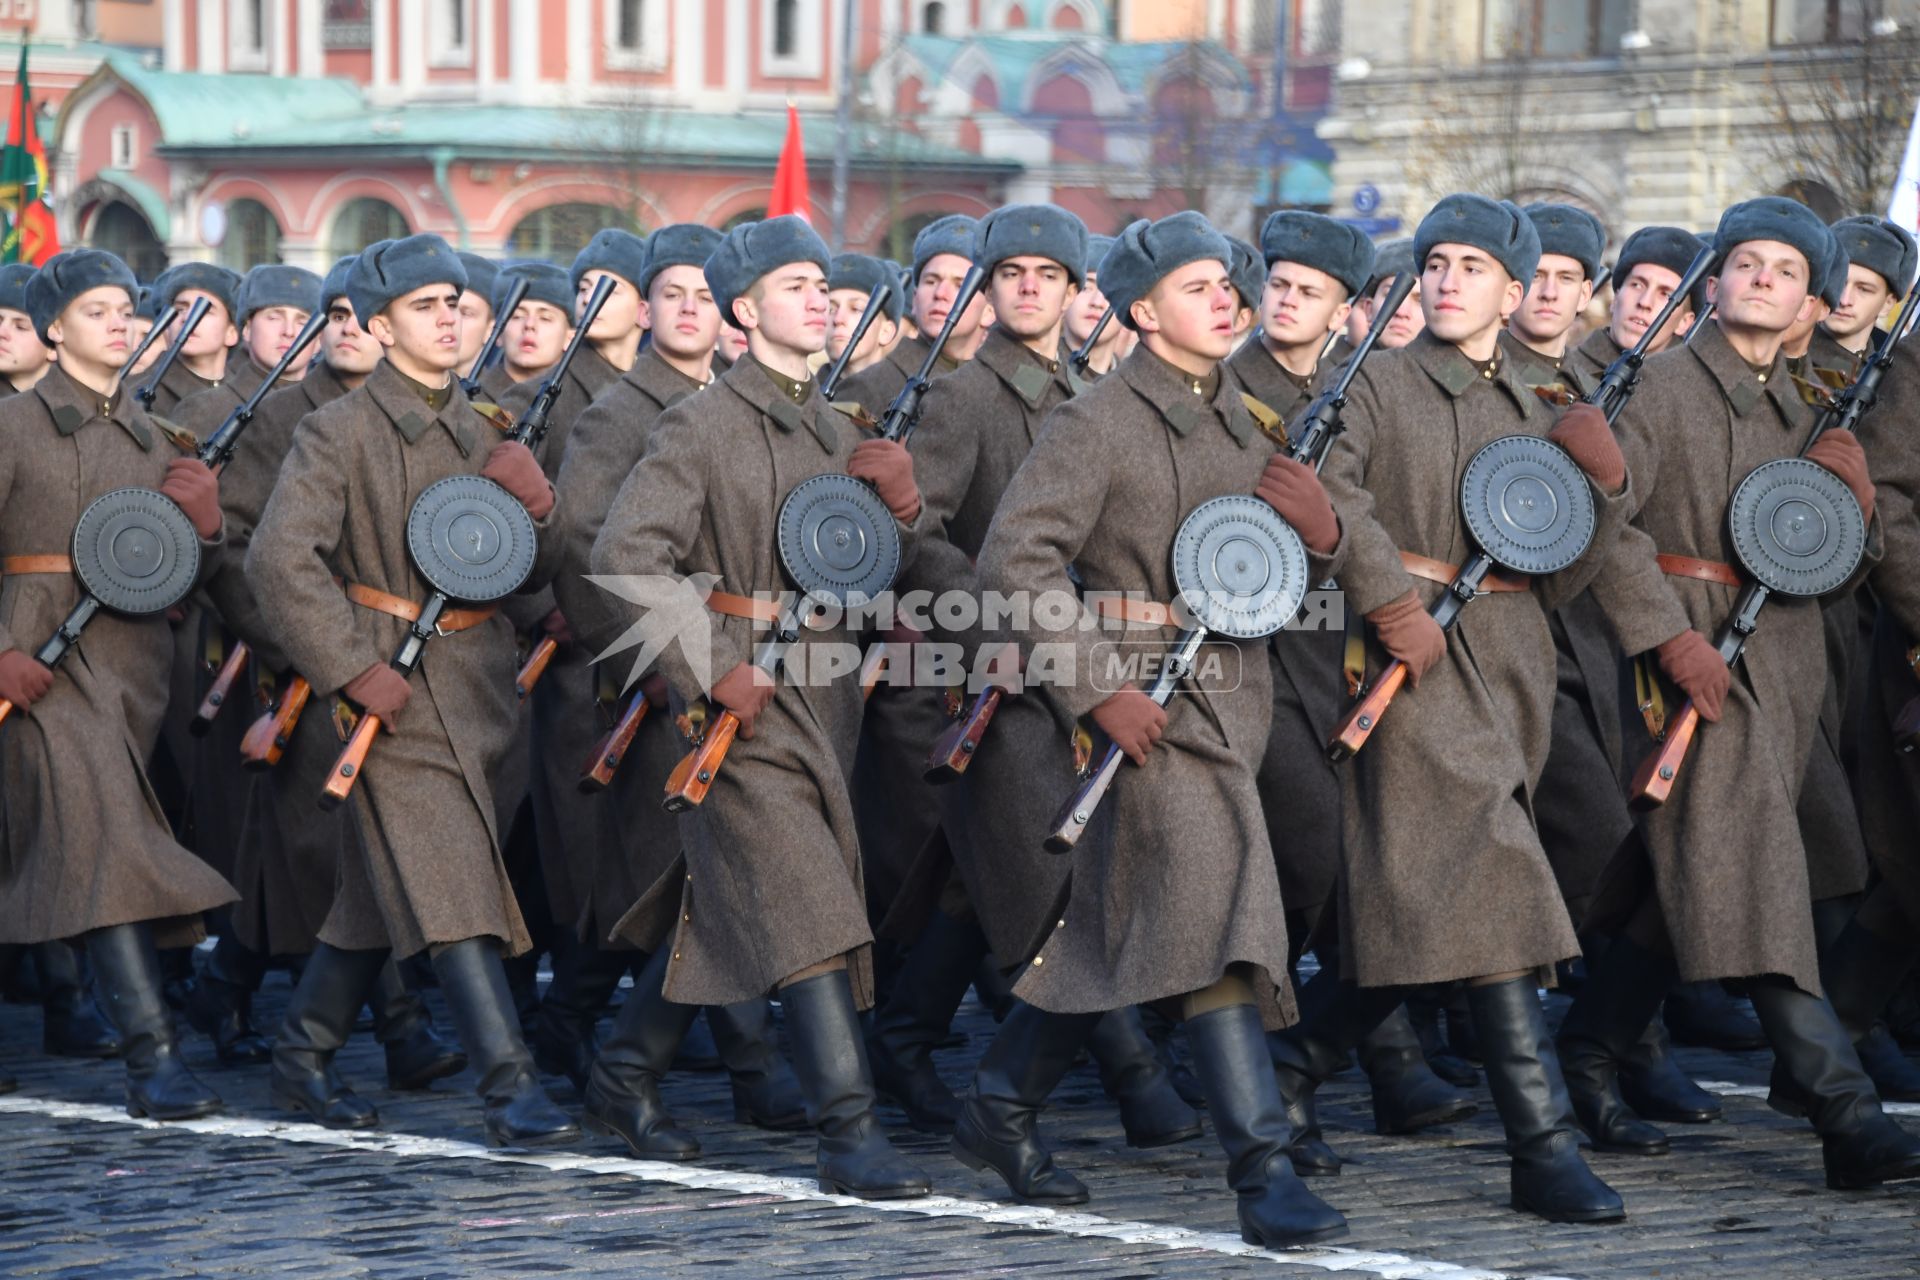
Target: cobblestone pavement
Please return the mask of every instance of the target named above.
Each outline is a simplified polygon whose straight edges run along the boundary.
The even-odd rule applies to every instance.
[[[1803,1125],[1773,1114],[1761,1100],[1768,1057],[1682,1051],[1690,1071],[1725,1094],[1726,1122],[1673,1129],[1668,1158],[1593,1157],[1596,1168],[1625,1195],[1632,1216],[1623,1227],[1556,1227],[1508,1210],[1499,1130],[1483,1089],[1479,1116],[1417,1138],[1375,1137],[1363,1079],[1343,1078],[1322,1092],[1322,1120],[1348,1171],[1314,1186],[1349,1217],[1353,1235],[1336,1246],[1279,1255],[1241,1245],[1217,1147],[1210,1138],[1156,1151],[1130,1150],[1089,1066],[1070,1075],[1042,1123],[1061,1160],[1089,1183],[1093,1202],[1073,1215],[1022,1208],[995,1197],[1002,1187],[949,1158],[942,1141],[894,1128],[895,1139],[931,1169],[939,1197],[878,1207],[819,1194],[811,1178],[812,1139],[735,1125],[724,1074],[677,1073],[664,1094],[706,1153],[691,1166],[631,1161],[617,1142],[589,1139],[571,1152],[488,1152],[468,1076],[423,1094],[386,1092],[378,1048],[362,1035],[340,1056],[345,1075],[381,1108],[382,1129],[349,1137],[292,1121],[269,1102],[265,1068],[220,1070],[205,1039],[189,1038],[188,1060],[226,1096],[229,1113],[213,1120],[159,1126],[125,1117],[119,1065],[40,1058],[37,1010],[0,1007],[0,1055],[22,1087],[0,1103],[0,1277],[130,1280],[141,1277],[418,1278],[707,1275],[936,1279],[1026,1274],[1084,1277],[1381,1277],[1434,1280],[1513,1277],[1883,1277],[1920,1275],[1920,1185],[1851,1194],[1824,1190],[1817,1141]],[[960,1020],[971,1046],[940,1055],[957,1087],[993,1023],[971,1002]],[[270,1027],[288,988],[276,974],[259,1000],[258,1021]]]

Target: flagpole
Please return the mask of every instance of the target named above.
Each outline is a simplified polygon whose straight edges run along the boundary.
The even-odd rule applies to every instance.
[[[832,247],[836,253],[845,250],[850,153],[850,137],[853,75],[855,7],[854,0],[844,0],[842,7],[836,111],[836,140],[833,166],[831,220]]]

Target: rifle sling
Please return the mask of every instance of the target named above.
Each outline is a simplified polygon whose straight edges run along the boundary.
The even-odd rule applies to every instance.
[[[1399,552],[1403,567],[1411,575],[1449,587],[1459,576],[1460,568],[1442,561],[1403,550]],[[1531,589],[1531,579],[1526,575],[1506,573],[1497,569],[1490,569],[1477,587],[1477,593],[1502,593],[1527,591]]]
[[[357,583],[345,583],[344,588],[347,598],[354,604],[411,622],[418,621],[422,608],[416,602]],[[436,630],[441,634],[451,634],[478,626],[497,614],[497,606],[488,605],[480,608],[443,610],[436,623]]]
[[[1655,557],[1662,572],[1668,576],[1687,578],[1735,587],[1743,586],[1744,579],[1738,569],[1729,564],[1690,557],[1661,553]]]
[[[0,559],[0,575],[70,574],[74,569],[69,555],[55,553],[6,556]]]

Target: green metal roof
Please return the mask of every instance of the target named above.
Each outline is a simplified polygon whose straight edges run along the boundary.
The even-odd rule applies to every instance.
[[[107,56],[106,67],[147,102],[159,122],[162,139],[170,147],[228,146],[261,128],[283,129],[292,121],[318,122],[367,112],[359,85],[345,78],[310,78],[158,71],[145,65],[141,58],[121,51]]]
[[[1003,109],[1027,99],[1031,77],[1043,63],[1068,47],[1093,57],[1111,72],[1121,91],[1132,97],[1144,96],[1152,76],[1170,61],[1198,52],[1236,70],[1237,83],[1245,89],[1250,83],[1245,67],[1222,46],[1213,41],[1123,42],[1072,32],[947,37],[920,35],[905,37],[902,43],[911,55],[937,77],[945,79],[962,53],[971,48],[981,49],[992,66]]]
[[[170,214],[166,199],[150,185],[130,172],[116,169],[105,169],[98,172],[97,179],[119,190],[140,210],[160,241],[165,244],[170,234]]]

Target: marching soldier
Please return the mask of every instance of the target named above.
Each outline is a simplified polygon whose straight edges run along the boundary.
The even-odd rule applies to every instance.
[[[53,357],[52,349],[40,341],[27,310],[26,296],[27,284],[38,269],[28,263],[10,263],[0,267],[0,398],[29,390],[45,375]]]
[[[868,307],[875,290],[885,281],[890,286],[882,314],[875,318],[854,355],[847,360],[843,378],[859,374],[882,362],[900,337],[899,322],[904,313],[906,297],[891,266],[879,259],[859,253],[836,254],[829,282],[831,332],[827,353],[830,359],[838,360]],[[879,412],[884,406],[869,406],[870,412]]]
[[[494,303],[495,289],[501,266],[493,260],[472,252],[460,251],[458,257],[467,274],[467,283],[462,290],[459,307],[461,317],[459,359],[455,367],[458,374],[464,376],[472,366],[490,333],[495,318]]]
[[[1345,334],[1327,358],[1332,365],[1343,364],[1371,328],[1374,319],[1400,273],[1420,270],[1413,260],[1413,240],[1399,239],[1376,246],[1374,273],[1347,317]],[[1417,283],[1399,308],[1377,345],[1385,349],[1396,349],[1408,345],[1426,324],[1420,299],[1421,286]]]
[[[1373,626],[1368,665],[1377,669],[1381,652],[1406,664],[1413,686],[1345,770],[1344,865],[1339,887],[1342,991],[1303,1001],[1302,1022],[1279,1038],[1275,1057],[1290,1104],[1299,1108],[1357,1040],[1399,1002],[1403,986],[1464,980],[1494,1099],[1507,1133],[1512,1207],[1558,1221],[1612,1221],[1625,1216],[1621,1199],[1583,1163],[1535,987],[1579,948],[1529,809],[1549,745],[1553,648],[1542,607],[1579,592],[1600,558],[1592,554],[1562,573],[1538,579],[1492,572],[1450,637],[1427,610],[1470,553],[1458,495],[1467,459],[1494,438],[1547,433],[1574,455],[1591,483],[1599,516],[1596,545],[1604,549],[1625,518],[1626,469],[1603,421],[1557,425],[1500,349],[1499,334],[1533,279],[1541,247],[1532,220],[1512,205],[1460,193],[1442,199],[1419,225],[1413,254],[1422,271],[1423,334],[1362,370],[1324,474],[1339,520],[1339,538],[1328,559],[1349,604]]]
[[[172,633],[164,617],[98,614],[86,632],[84,653],[50,671],[32,655],[81,599],[65,543],[85,507],[109,490],[135,485],[156,487],[185,512],[201,542],[203,572],[221,555],[223,532],[216,480],[204,464],[179,454],[116,380],[128,354],[135,279],[122,262],[99,250],[79,249],[55,255],[29,282],[25,300],[39,340],[55,350],[58,362],[29,390],[0,403],[0,615],[0,695],[13,705],[0,740],[0,789],[7,853],[0,876],[0,943],[34,944],[83,936],[99,990],[123,1047],[128,1114],[174,1120],[218,1112],[220,1098],[185,1067],[163,993],[156,946],[190,946],[204,936],[200,914],[235,900],[228,882],[174,841],[143,770],[165,712]]]
[[[1842,301],[1848,282],[1850,263],[1843,245],[1829,228],[1828,254],[1820,268],[1822,285],[1811,306],[1787,331],[1781,347],[1789,375],[1809,385],[1803,389],[1803,396],[1815,396],[1819,388],[1850,379],[1854,364],[1853,353],[1844,349],[1824,332],[1824,321]]]
[[[977,220],[956,213],[939,219],[922,229],[914,239],[908,316],[916,332],[897,341],[884,358],[856,377],[846,378],[837,400],[858,404],[877,414],[892,402],[909,378],[918,373],[934,338],[941,330],[970,266]],[[937,375],[947,374],[970,358],[985,337],[985,297],[976,297],[959,319],[935,369]]]
[[[682,816],[680,853],[619,926],[628,941],[655,951],[665,997],[680,1004],[727,1004],[779,991],[797,1074],[818,1139],[816,1170],[822,1189],[870,1199],[925,1195],[928,1178],[894,1150],[880,1128],[856,1010],[873,1002],[872,942],[861,880],[861,853],[848,786],[863,711],[859,683],[851,678],[798,680],[794,672],[818,672],[814,653],[843,654],[853,635],[842,625],[812,631],[791,649],[778,677],[749,661],[763,601],[781,596],[774,513],[799,481],[842,469],[873,483],[911,548],[920,506],[909,455],[897,443],[868,439],[817,395],[808,361],[826,345],[829,252],[804,221],[790,216],[734,227],[704,266],[714,303],[748,335],[749,351],[719,381],[663,414],[641,459],[618,493],[589,558],[592,572],[716,584],[705,600],[716,616],[704,644],[682,642],[686,620],[656,608],[640,622],[670,631],[655,660],[680,704],[705,699],[710,730],[726,711],[738,719],[739,733],[701,804]]]
[[[187,1011],[218,1045],[233,1036],[239,1007],[259,986],[268,957],[305,957],[330,948],[317,938],[333,901],[339,858],[363,856],[342,848],[355,834],[344,813],[322,811],[315,802],[340,746],[329,716],[315,706],[297,719],[277,767],[243,775],[237,791],[245,797],[233,879],[242,896],[198,979]],[[337,262],[316,291],[329,319],[318,340],[320,354],[297,383],[276,389],[262,401],[222,478],[221,495],[228,528],[229,555],[208,584],[208,594],[227,626],[253,649],[254,660],[285,698],[294,675],[262,617],[261,606],[244,574],[244,556],[300,420],[362,384],[381,358],[379,344],[356,323],[346,291],[355,256]],[[372,1113],[333,1105],[340,1087],[330,1065],[333,1051],[346,1041],[356,1007],[342,1026],[323,1025],[294,1001],[272,1044],[274,1098],[322,1124],[372,1123]],[[367,1001],[387,1062],[389,1087],[416,1090],[465,1068],[465,1057],[435,1035],[430,1014],[390,961],[382,967]],[[341,970],[330,958],[321,958],[314,982]]]
[[[982,1059],[954,1141],[954,1154],[973,1167],[994,1167],[1020,1199],[1069,1204],[1087,1197],[1078,1180],[1056,1167],[1035,1134],[1034,1114],[1072,1062],[1072,1050],[1105,1012],[1155,1000],[1178,1005],[1228,1165],[1244,1239],[1276,1247],[1344,1234],[1345,1219],[1307,1191],[1289,1165],[1290,1130],[1262,1033],[1292,1016],[1284,912],[1254,775],[1254,754],[1265,742],[1271,706],[1265,662],[1235,662],[1229,641],[1203,645],[1190,693],[1162,708],[1131,684],[1108,694],[1094,664],[1100,631],[1071,625],[1060,648],[1072,654],[1071,678],[1051,684],[1047,696],[1073,721],[1085,715],[1139,767],[1124,770],[1097,829],[1090,829],[1074,855],[1065,907],[1041,939],[1015,990],[1021,1000]],[[979,555],[980,586],[1015,600],[1076,600],[1071,565],[1088,591],[1172,598],[1168,548],[1182,519],[1196,504],[1224,494],[1319,488],[1307,467],[1266,469],[1275,452],[1242,401],[1238,381],[1219,365],[1234,343],[1230,245],[1192,212],[1130,225],[1102,263],[1102,291],[1142,343],[1113,374],[1053,412],[1008,486]],[[1014,632],[1031,663],[1054,634],[1035,627]],[[1070,756],[1049,752],[1061,787],[1072,787]],[[1048,756],[1025,760],[1028,786],[1048,773]],[[1240,688],[1219,687],[1228,669],[1238,669]]]
[[[170,415],[179,403],[195,393],[216,386],[228,376],[229,355],[240,339],[236,312],[242,277],[231,269],[207,263],[187,262],[167,269],[154,283],[158,314],[172,310],[183,316],[197,298],[205,297],[210,307],[181,349],[180,354],[157,389],[151,411],[160,416]]]
[[[1706,241],[1679,227],[1651,226],[1636,230],[1622,245],[1610,276],[1613,293],[1608,324],[1588,334],[1565,365],[1589,385],[1596,384],[1617,357],[1636,343],[1655,319]],[[1694,310],[1689,299],[1678,306],[1661,333],[1649,344],[1648,355],[1657,354],[1692,327]]]
[[[1239,238],[1228,236],[1231,253],[1230,276],[1237,300],[1234,322],[1236,346],[1243,346],[1248,336],[1254,333],[1259,318],[1264,288],[1265,272],[1260,249]]]
[[[560,759],[578,769],[596,749],[587,740],[608,726],[603,704],[619,696],[619,655],[588,667],[588,658],[609,652],[620,638],[622,620],[611,596],[586,578],[590,553],[614,497],[643,454],[662,414],[710,384],[720,314],[704,278],[704,264],[721,242],[720,232],[695,224],[675,224],[653,232],[639,280],[652,339],[631,368],[576,421],[556,485],[562,508],[563,563],[553,586],[575,637],[573,666],[547,674],[580,682],[575,711],[554,725],[574,733]],[[628,961],[638,958],[620,932],[624,913],[673,865],[681,850],[679,820],[661,807],[661,788],[687,748],[669,702],[664,676],[654,670],[630,696],[645,698],[648,708],[609,787],[581,807],[596,828],[594,861],[578,936],[619,963],[583,967],[571,1000],[551,989],[541,1008],[538,1040],[585,1042],[578,1023],[603,1008]],[[667,1001],[662,990],[669,952],[660,946],[641,966],[609,1034],[582,1066],[586,1124],[593,1130],[623,1137],[637,1157],[682,1160],[698,1155],[698,1142],[673,1124],[659,1102],[658,1088],[699,1008]],[[730,1073],[736,1119],[771,1129],[807,1128],[807,1113],[792,1075],[774,1048],[770,1004],[764,995],[706,1010],[718,1054]]]
[[[1099,265],[1116,241],[1116,237],[1094,234],[1088,237],[1086,282],[1069,303],[1063,327],[1063,336],[1069,352],[1077,352],[1092,334],[1109,308],[1105,295],[1098,288]],[[1069,379],[1080,377],[1088,384],[1111,371],[1130,348],[1134,333],[1116,320],[1109,322],[1089,356],[1084,376],[1069,368]]]
[[[502,333],[499,361],[481,372],[480,386],[499,401],[513,385],[534,380],[559,360],[573,336],[576,296],[568,271],[547,262],[514,263],[498,271],[491,307],[496,315],[514,284],[524,277],[529,286]]]
[[[1815,601],[1775,598],[1733,670],[1709,638],[1724,622],[1744,579],[1733,567],[1726,509],[1729,483],[1763,463],[1801,451],[1812,416],[1785,371],[1780,341],[1817,296],[1832,237],[1804,205],[1768,196],[1730,207],[1718,226],[1714,324],[1646,366],[1641,389],[1617,423],[1634,479],[1635,518],[1593,589],[1630,655],[1652,654],[1667,706],[1688,698],[1703,720],[1672,795],[1640,821],[1657,897],[1645,893],[1579,999],[1629,1006],[1662,986],[1676,967],[1686,980],[1743,977],[1781,1071],[1775,1080],[1805,1108],[1820,1135],[1829,1186],[1855,1187],[1920,1176],[1920,1142],[1887,1117],[1835,1010],[1822,995],[1805,851],[1794,812],[1828,682],[1821,614]],[[1846,482],[1870,524],[1870,559],[1880,551],[1873,488],[1859,442],[1838,431],[1821,437],[1805,455]],[[1653,746],[1647,734],[1629,722],[1628,761]]]
[[[496,1144],[535,1145],[572,1141],[580,1131],[544,1094],[520,1032],[501,957],[531,945],[500,856],[492,781],[512,736],[514,658],[509,625],[492,607],[447,610],[418,668],[404,677],[388,661],[429,592],[407,551],[407,514],[425,487],[448,476],[478,473],[494,480],[525,505],[537,529],[550,528],[553,491],[525,446],[495,439],[496,427],[472,409],[452,372],[458,360],[464,268],[443,239],[425,234],[371,245],[358,256],[346,286],[353,310],[386,354],[361,386],[303,418],[247,553],[247,575],[278,649],[323,700],[340,694],[383,728],[350,797],[358,858],[343,857],[334,903],[288,1013],[334,1029],[349,1024],[388,958],[428,951],[465,1049],[478,1070],[487,1138]],[[551,539],[544,539],[528,586],[542,582],[552,563]],[[342,1087],[328,1106],[345,1114],[366,1106]]]

